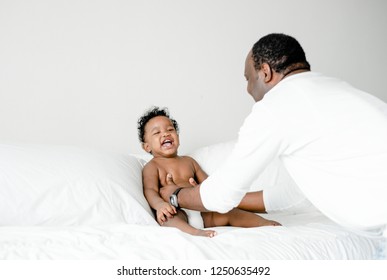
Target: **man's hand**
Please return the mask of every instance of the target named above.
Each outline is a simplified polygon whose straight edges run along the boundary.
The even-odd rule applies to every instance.
[[[194,187],[198,186],[199,185],[195,180],[194,178],[190,178],[189,181],[190,185]]]
[[[171,174],[167,174],[166,181],[166,185],[162,185],[162,186],[159,191],[161,196],[165,201],[169,201],[169,199],[172,194],[175,190],[179,188],[174,182]]]
[[[179,193],[179,205],[184,208],[204,212],[209,211],[204,207],[200,197],[200,185],[192,178],[190,178],[188,184],[193,187],[184,187]],[[169,201],[169,199],[173,192],[181,186],[177,186],[174,182],[171,174],[167,174],[165,186],[164,184],[160,189],[159,192],[161,196],[165,201]]]

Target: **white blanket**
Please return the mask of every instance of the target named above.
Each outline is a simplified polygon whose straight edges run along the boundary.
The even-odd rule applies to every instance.
[[[382,241],[381,237],[369,237],[358,235],[332,223],[319,213],[272,217],[283,223],[283,227],[238,228],[227,227],[215,228],[219,235],[213,238],[199,237],[186,234],[174,228],[168,228],[157,226],[151,226],[131,225],[122,223],[96,226],[74,226],[62,227],[58,226],[22,227],[0,227],[0,259],[11,259],[15,260],[26,259],[81,259],[85,260],[96,259],[187,260],[202,260],[206,259],[225,260],[244,260],[259,259],[263,260],[348,259],[371,259],[375,257],[378,251],[378,247]]]

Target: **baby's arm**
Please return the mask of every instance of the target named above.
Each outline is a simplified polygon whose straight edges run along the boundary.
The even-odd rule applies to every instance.
[[[159,179],[158,170],[156,166],[150,161],[144,168],[142,173],[143,179],[144,194],[149,204],[156,212],[156,216],[157,222],[161,225],[167,221],[167,220],[172,218],[177,212],[175,208],[167,202],[162,199],[159,193]]]
[[[206,173],[196,161],[192,158],[191,157],[192,163],[194,167],[195,173],[194,171],[195,177],[196,178],[193,178],[197,184],[199,184],[203,182],[208,176]]]

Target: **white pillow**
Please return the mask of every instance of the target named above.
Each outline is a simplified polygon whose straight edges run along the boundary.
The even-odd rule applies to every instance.
[[[224,142],[211,145],[200,148],[189,154],[189,156],[193,157],[198,163],[205,172],[209,175],[213,173],[227,158],[231,153],[236,143],[235,139],[230,141]]]
[[[0,225],[91,225],[124,222],[134,224],[156,224],[149,206],[143,195],[142,182],[142,166],[139,159],[133,156],[114,154],[98,151],[73,147],[59,146],[24,145],[10,145],[0,144]]]

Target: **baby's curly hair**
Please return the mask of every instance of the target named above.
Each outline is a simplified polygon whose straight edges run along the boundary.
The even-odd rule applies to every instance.
[[[163,116],[169,118],[177,133],[179,133],[179,128],[178,123],[174,119],[170,117],[168,109],[164,107],[165,108],[160,108],[156,106],[154,106],[149,109],[139,118],[137,122],[138,136],[141,143],[145,142],[144,136],[145,138],[145,127],[148,122],[153,118],[159,116]]]

